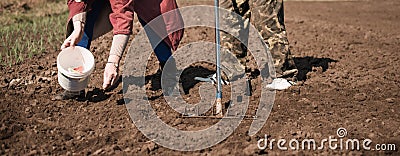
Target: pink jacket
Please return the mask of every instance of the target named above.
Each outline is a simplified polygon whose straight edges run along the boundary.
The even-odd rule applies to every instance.
[[[177,4],[175,0],[109,0],[110,3],[105,6],[97,19],[94,29],[93,39],[94,39],[108,32],[112,29],[114,34],[132,34],[133,20],[133,12],[136,12],[139,17],[148,23],[157,17],[163,14],[162,18],[150,26],[154,29],[159,36],[169,36],[163,40],[174,50],[176,50],[183,35],[183,21],[179,11],[178,10],[170,11],[178,8]],[[76,0],[68,0],[69,15],[67,29],[68,36],[73,31],[72,18],[74,15],[92,10],[90,9],[91,4],[96,2],[96,0],[80,0],[83,2],[76,2]]]

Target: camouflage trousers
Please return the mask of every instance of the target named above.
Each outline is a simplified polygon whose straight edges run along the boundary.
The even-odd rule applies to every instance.
[[[237,57],[242,65],[246,66],[244,58],[247,54],[247,40],[250,23],[258,30],[264,41],[268,45],[273,61],[276,72],[278,76],[287,70],[295,68],[293,59],[289,49],[289,44],[284,23],[284,15],[283,0],[220,0],[220,7],[226,9],[241,16],[222,17],[224,18],[221,20],[228,20],[232,25],[232,31],[236,32],[239,36],[239,38],[242,42],[228,34],[224,33],[221,34],[221,42],[222,48],[226,49]],[[242,67],[238,67],[234,70],[245,70],[243,66]],[[223,65],[225,60],[220,60]],[[222,51],[222,55],[227,52]]]

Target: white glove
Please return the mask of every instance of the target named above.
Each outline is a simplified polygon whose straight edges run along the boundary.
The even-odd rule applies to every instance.
[[[103,89],[107,89],[116,83],[118,78],[118,68],[121,57],[126,47],[127,43],[129,39],[129,35],[118,34],[113,36],[113,39],[111,48],[110,53],[107,64],[106,64],[104,72],[104,76]]]
[[[70,35],[63,43],[61,46],[61,50],[62,49],[69,47],[73,47],[81,40],[84,33],[84,29],[86,18],[86,12],[82,12],[82,13],[77,14],[73,16],[72,20],[74,29],[72,33]]]

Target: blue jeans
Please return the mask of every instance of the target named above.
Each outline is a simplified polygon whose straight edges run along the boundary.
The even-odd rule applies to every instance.
[[[84,30],[84,34],[81,40],[77,45],[83,47],[87,49],[90,49],[92,39],[93,35],[93,31],[95,23],[100,12],[106,2],[105,0],[96,0],[92,5],[92,10],[87,13],[87,17],[85,26]],[[159,61],[159,62],[164,63],[170,58],[172,54],[171,49],[163,40],[160,43],[156,44],[161,40],[160,38],[150,27],[146,27],[145,31],[148,37],[156,55]],[[139,18],[140,23],[144,28],[147,23],[143,21],[143,20]]]

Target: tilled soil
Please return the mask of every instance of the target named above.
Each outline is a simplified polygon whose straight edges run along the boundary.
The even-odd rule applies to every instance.
[[[286,26],[291,47],[299,72],[297,84],[284,91],[277,91],[273,109],[264,127],[254,136],[247,135],[251,121],[245,119],[230,137],[217,145],[200,151],[188,152],[174,151],[157,145],[145,137],[133,124],[124,104],[121,84],[111,92],[104,92],[100,89],[102,84],[104,67],[113,35],[108,34],[94,41],[91,48],[96,60],[96,68],[91,77],[86,97],[79,100],[53,101],[51,97],[62,91],[57,81],[56,57],[59,51],[49,51],[12,67],[1,67],[0,84],[1,118],[0,137],[0,153],[10,155],[35,154],[108,154],[152,154],[175,155],[189,154],[198,155],[225,155],[232,154],[241,155],[270,154],[274,155],[283,154],[307,155],[316,154],[346,154],[365,155],[388,154],[399,155],[399,151],[331,150],[327,148],[320,150],[294,150],[281,151],[276,148],[263,150],[257,149],[257,142],[266,135],[270,138],[300,139],[310,138],[321,140],[330,136],[337,137],[336,130],[341,127],[347,129],[347,138],[358,139],[372,139],[372,145],[388,143],[396,144],[398,149],[400,145],[399,93],[400,89],[399,61],[400,33],[396,31],[400,23],[400,1],[390,1],[336,2],[285,2]],[[160,110],[163,121],[182,130],[190,130],[203,129],[217,122],[215,119],[182,119],[165,104],[159,84],[158,63],[153,55],[148,67],[146,83],[147,94],[154,108]],[[200,40],[212,40],[214,33],[210,28],[191,28],[187,30],[181,45]],[[199,99],[198,87],[203,83],[184,84],[185,90],[184,99],[189,103],[197,103]],[[199,73],[207,76],[216,66],[202,63],[186,69],[186,78],[190,78]],[[254,114],[258,99],[260,95],[259,78],[254,78],[252,82],[254,87],[248,114]],[[136,22],[135,34],[141,29]],[[185,2],[181,6],[191,5],[195,2]],[[230,99],[223,98],[225,102]]]

